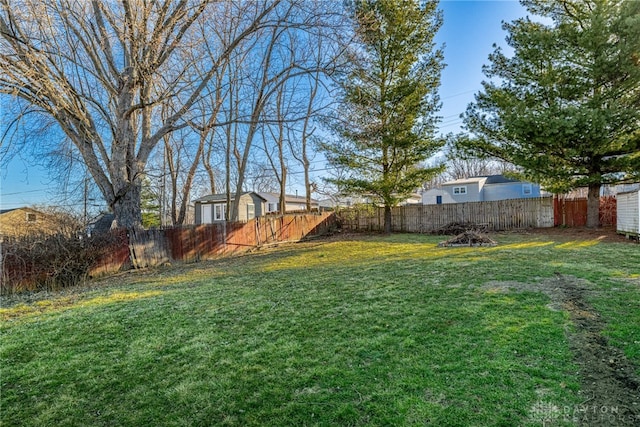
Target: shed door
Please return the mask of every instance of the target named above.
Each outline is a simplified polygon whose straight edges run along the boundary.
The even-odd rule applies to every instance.
[[[210,204],[204,204],[202,205],[201,206],[202,210],[201,211],[202,217],[202,221],[201,219],[202,224],[210,224],[213,222],[212,219],[212,205]]]
[[[255,205],[253,204],[248,204],[247,207],[247,220],[251,220],[251,219],[255,218]]]

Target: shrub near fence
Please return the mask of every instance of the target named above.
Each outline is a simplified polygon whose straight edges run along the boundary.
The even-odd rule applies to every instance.
[[[119,233],[106,234],[80,237],[76,235],[57,234],[53,235],[33,235],[17,238],[4,238],[1,245],[1,270],[0,288],[1,294],[10,294],[16,292],[44,290],[52,290],[72,286],[85,281],[88,276],[129,266],[126,235]],[[121,249],[124,244],[125,254]]]
[[[454,222],[481,224],[489,230],[506,230],[528,228],[554,227],[554,218],[553,201],[551,197],[539,198],[503,200],[497,201],[431,205],[409,205],[392,208],[392,230],[398,232],[431,233]],[[344,229],[348,231],[384,231],[384,215],[383,208],[368,208],[364,209],[348,209],[340,212],[340,220]]]

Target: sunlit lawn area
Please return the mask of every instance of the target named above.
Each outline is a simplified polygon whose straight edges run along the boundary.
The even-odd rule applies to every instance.
[[[553,405],[564,408],[579,403],[580,378],[566,337],[572,326],[567,312],[553,306],[548,295],[535,291],[535,285],[559,274],[579,278],[595,290],[590,302],[606,319],[605,335],[640,367],[640,247],[636,244],[561,240],[539,235],[493,235],[500,245],[493,248],[437,248],[442,237],[417,235],[358,236],[292,245],[238,257],[150,272],[125,274],[74,294],[67,293],[35,302],[3,306],[0,374],[2,425],[61,426],[204,426],[209,425],[332,426],[447,425],[501,426],[542,425],[538,408]],[[504,290],[494,284],[507,281],[531,284],[532,291]],[[572,425],[570,420],[555,420],[561,425]]]

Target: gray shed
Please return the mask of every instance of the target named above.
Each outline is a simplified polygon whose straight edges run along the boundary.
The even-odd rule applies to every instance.
[[[211,194],[195,200],[195,225],[224,222],[227,220],[226,215],[226,208],[227,194]],[[265,211],[264,207],[266,200],[261,196],[254,192],[246,192],[241,194],[239,201],[239,221],[244,222],[263,215]],[[235,204],[235,199],[231,196],[231,203]]]
[[[640,237],[640,199],[639,190],[618,193],[616,197],[617,203],[617,232],[625,235],[629,237],[633,236]]]

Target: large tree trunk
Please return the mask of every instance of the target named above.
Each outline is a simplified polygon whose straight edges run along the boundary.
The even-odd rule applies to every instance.
[[[384,233],[389,234],[392,232],[392,214],[391,207],[387,205],[385,205],[384,210]]]
[[[122,192],[116,199],[111,206],[113,210],[118,227],[121,227],[129,229],[140,228],[142,223],[142,216],[140,206],[141,185],[138,183],[128,185],[126,192]]]
[[[600,204],[600,192],[601,184],[597,183],[589,185],[588,191],[587,208],[587,227],[591,228],[595,228],[600,226],[599,210]]]

